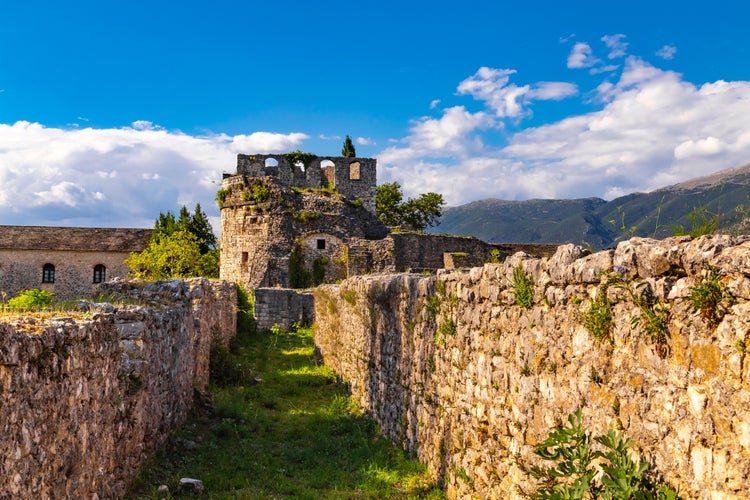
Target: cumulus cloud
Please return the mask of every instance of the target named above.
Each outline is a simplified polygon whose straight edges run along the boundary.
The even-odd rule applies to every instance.
[[[179,209],[183,203],[192,207],[198,202],[215,222],[218,211],[213,200],[224,171],[234,171],[237,152],[270,152],[297,147],[307,136],[301,133],[281,134],[263,132],[232,137],[226,135],[194,136],[165,130],[147,121],[134,122],[130,127],[103,129],[86,128],[70,129],[47,127],[37,123],[21,121],[12,124],[0,124],[0,224],[12,224],[151,227],[159,212]]]
[[[519,118],[530,113],[528,108],[533,100],[560,100],[578,94],[577,85],[565,82],[541,82],[534,85],[528,85],[518,86],[510,82],[510,77],[517,72],[511,69],[496,69],[482,66],[475,74],[461,82],[456,90],[459,95],[470,95],[477,100],[484,101],[488,107],[494,111],[496,116],[502,118]]]
[[[357,144],[365,146],[374,145],[374,141],[369,138],[362,137],[358,137],[357,136],[356,141]]]
[[[460,154],[430,159],[420,153],[423,146],[420,131],[415,127],[397,148],[388,148],[376,157],[386,165],[384,176],[387,180],[399,180],[408,196],[430,190],[443,193],[451,205],[489,197],[508,199],[601,197],[609,199],[636,191],[649,191],[722,169],[746,164],[750,158],[750,134],[746,126],[746,118],[750,113],[750,81],[720,81],[698,85],[685,81],[681,74],[660,69],[635,56],[627,56],[620,77],[600,85],[596,90],[600,109],[507,135],[507,144],[492,147],[484,134],[469,120],[451,136],[449,143],[464,144]],[[492,94],[480,84],[472,87],[474,93]],[[496,105],[487,99],[487,112],[494,112]],[[465,145],[482,142],[485,146],[479,150]],[[485,122],[479,122],[490,131],[495,130]]]
[[[249,135],[238,135],[233,137],[231,145],[232,150],[239,153],[250,151],[261,153],[276,153],[288,151],[292,149],[296,149],[303,141],[309,138],[308,134],[300,133],[295,133],[287,134],[264,132],[255,132]]]
[[[582,42],[575,43],[567,60],[567,67],[571,69],[575,69],[588,68],[600,63],[601,60],[593,56],[593,52],[589,44]]]
[[[620,58],[625,56],[627,52],[628,43],[623,40],[626,38],[624,34],[616,34],[614,35],[606,35],[601,38],[601,41],[606,45],[609,50],[608,57],[610,59]]]
[[[676,47],[668,45],[664,45],[663,47],[656,52],[656,55],[662,59],[669,60],[673,59],[677,51]]]

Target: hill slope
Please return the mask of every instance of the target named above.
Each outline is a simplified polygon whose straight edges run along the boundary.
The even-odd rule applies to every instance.
[[[606,248],[632,236],[667,237],[681,230],[688,233],[702,223],[717,224],[719,230],[737,231],[741,222],[748,217],[750,206],[750,164],[744,166],[720,171],[708,176],[693,179],[647,193],[634,193],[609,201],[597,198],[562,200],[557,199],[516,201],[486,199],[455,207],[446,208],[440,222],[433,232],[475,236],[489,242],[516,243],[571,243],[591,245],[595,248]]]

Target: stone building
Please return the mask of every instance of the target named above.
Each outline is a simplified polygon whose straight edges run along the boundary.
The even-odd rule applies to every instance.
[[[490,245],[476,238],[399,232],[391,233],[376,216],[376,160],[371,158],[319,157],[307,154],[276,154],[238,155],[236,173],[225,175],[217,199],[221,210],[220,277],[253,288],[265,287],[300,288],[321,283],[330,283],[355,275],[383,272],[419,271],[479,265],[490,260],[493,250],[501,257],[529,246]],[[556,247],[538,246],[531,250],[550,252]]]
[[[139,252],[147,247],[152,233],[152,229],[90,228],[24,226],[0,226],[0,292],[6,300],[16,295],[19,291],[32,288],[47,290],[55,294],[57,298],[67,300],[90,296],[94,291],[95,285],[117,276],[126,277],[130,269],[123,262],[131,252]]]

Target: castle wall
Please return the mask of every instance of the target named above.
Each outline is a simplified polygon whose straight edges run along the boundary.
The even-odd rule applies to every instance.
[[[226,342],[236,334],[236,286],[230,283],[194,279],[143,284],[118,282],[106,284],[107,292],[124,295],[130,301],[148,305],[130,305],[116,309],[108,304],[93,305],[91,319],[54,318],[45,322],[22,320],[0,323],[0,470],[0,498],[118,498],[123,496],[129,484],[149,454],[163,444],[169,432],[183,422],[193,402],[195,389],[205,390],[208,380],[208,361],[211,341]]]
[[[254,313],[258,330],[270,329],[275,325],[285,331],[290,331],[295,323],[307,325],[312,324],[314,320],[314,296],[309,293],[300,293],[293,289],[270,288],[257,288],[255,294]]]
[[[361,200],[365,208],[373,214],[375,213],[375,198],[377,181],[376,176],[376,160],[371,158],[321,157],[315,157],[303,169],[298,166],[291,165],[284,154],[261,154],[249,155],[239,154],[237,164],[236,175],[251,177],[271,177],[280,186],[317,189],[327,187],[333,187],[342,195],[350,200]],[[326,175],[324,164],[333,163],[333,186],[330,186],[330,176]],[[273,162],[276,166],[266,166]]]
[[[389,232],[373,213],[340,194],[318,190],[306,191],[289,189],[270,177],[248,177],[237,175],[223,179],[222,188],[224,195],[221,201],[221,278],[238,282],[249,288],[289,286],[289,257],[295,242],[299,241],[305,248],[306,266],[309,271],[317,257],[324,256],[329,259],[326,275],[332,282],[345,276],[345,246],[354,238],[383,238]],[[329,242],[331,248],[321,249],[311,248],[319,238]],[[267,197],[255,197],[259,185],[268,191]]]
[[[19,291],[34,288],[47,290],[55,294],[59,299],[66,300],[90,297],[94,294],[96,286],[93,282],[95,265],[103,264],[106,268],[106,279],[128,276],[129,269],[123,262],[130,255],[126,252],[95,252],[56,250],[10,250],[0,249],[0,292],[6,293],[6,300],[16,295]],[[48,263],[55,266],[55,283],[42,283],[42,267]]]
[[[677,238],[660,241],[635,238],[619,245],[616,250],[587,255],[580,247],[563,246],[550,258],[530,258],[520,253],[500,264],[423,276],[414,274],[358,276],[339,284],[315,288],[315,340],[327,364],[349,382],[354,399],[375,419],[384,434],[427,463],[435,477],[444,477],[449,498],[520,498],[518,486],[529,490],[533,485],[517,463],[540,464],[532,448],[571,413],[581,406],[587,427],[596,435],[618,427],[635,442],[635,451],[686,499],[745,499],[750,475],[750,377],[744,348],[750,341],[750,245],[723,235],[697,239]],[[611,271],[614,265],[626,267],[628,279],[648,282],[668,312],[668,352],[662,352],[631,322],[640,311],[623,289],[611,287],[606,292],[613,303],[612,343],[596,340],[583,325],[583,316],[595,294],[602,293],[600,271]],[[692,308],[688,299],[691,287],[699,283],[706,264],[715,265],[736,300],[714,331]],[[532,308],[516,306],[513,273],[519,263],[534,282]]]

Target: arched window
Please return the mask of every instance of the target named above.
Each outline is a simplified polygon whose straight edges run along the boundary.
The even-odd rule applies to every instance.
[[[94,267],[93,276],[93,283],[102,283],[106,281],[106,266],[99,264]]]
[[[335,188],[335,165],[333,161],[329,160],[324,160],[320,162],[322,174],[321,179],[321,188],[329,188],[331,189]]]
[[[272,158],[267,158],[265,161],[265,167],[278,167],[278,162],[276,159]]]
[[[55,283],[55,266],[49,263],[48,263],[43,266],[42,283]]]

